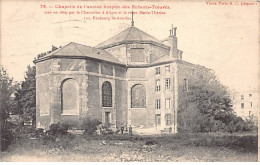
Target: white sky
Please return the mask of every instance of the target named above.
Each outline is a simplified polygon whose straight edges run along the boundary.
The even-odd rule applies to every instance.
[[[184,51],[183,56],[183,60],[193,63],[203,65],[214,70],[217,74],[224,85],[237,90],[251,88],[256,88],[258,84],[258,61],[259,49],[258,45],[259,21],[259,4],[254,6],[210,6],[203,2],[178,2],[174,3],[166,2],[154,2],[151,4],[156,4],[163,5],[167,4],[172,8],[166,11],[167,15],[135,15],[134,19],[136,27],[159,39],[164,39],[168,37],[171,24],[178,27],[177,31],[178,41],[178,48]],[[65,15],[44,15],[39,6],[41,4],[83,4],[103,4],[106,2],[60,2],[56,1],[52,2],[32,1],[11,1],[7,2],[3,1],[1,5],[1,64],[6,67],[10,76],[14,77],[14,80],[19,81],[23,80],[27,65],[32,63],[33,58],[38,54],[50,50],[52,45],[58,46],[66,44],[70,42],[75,42],[91,46],[94,46],[123,30],[119,25],[130,25],[130,21],[95,21],[89,22],[83,21],[82,15],[69,16]],[[110,2],[111,5],[115,4],[119,5],[124,4],[146,5],[151,3],[146,2]],[[70,21],[76,19],[81,21]]]

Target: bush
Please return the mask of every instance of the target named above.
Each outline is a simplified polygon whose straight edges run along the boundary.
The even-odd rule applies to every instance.
[[[70,127],[69,124],[63,123],[65,124],[56,123],[58,124],[51,124],[50,127],[49,131],[48,131],[50,135],[56,136],[65,135],[66,135],[69,128]]]
[[[91,135],[93,135],[97,129],[97,126],[101,124],[103,122],[100,122],[100,121],[96,119],[92,120],[89,118],[85,118],[82,123],[81,128],[85,130],[84,134]]]
[[[158,144],[158,142],[154,140],[149,140],[145,142],[145,145],[153,145]]]

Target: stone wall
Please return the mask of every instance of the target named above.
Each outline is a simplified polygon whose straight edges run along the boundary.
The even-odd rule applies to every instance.
[[[99,73],[99,63],[95,61],[91,60],[86,60],[86,71],[89,72]]]
[[[128,122],[127,121],[127,104],[128,106],[127,97],[127,86],[126,81],[122,80],[115,80],[115,86],[116,88],[115,93],[115,97],[116,103],[115,101],[116,117],[116,125],[119,126],[120,126],[120,124]]]
[[[103,63],[101,63],[101,74],[113,76],[113,66],[109,64]]]
[[[126,76],[126,68],[124,67],[118,66],[114,66],[115,70],[115,77],[120,77],[125,78]]]
[[[146,78],[146,76],[147,68],[128,68],[127,72],[127,76],[131,81],[131,79],[140,78]]]
[[[37,79],[36,77],[37,85],[37,101],[36,105],[37,111],[37,127],[47,127],[52,123],[65,122],[79,128],[82,118],[88,117],[102,121],[104,120],[104,115],[105,111],[111,112],[111,122],[117,124],[121,124],[122,122],[126,122],[127,110],[127,91],[125,78],[126,74],[126,69],[121,66],[109,64],[93,60],[85,59],[74,59],[57,58],[53,59],[50,59],[46,61],[37,63]],[[79,91],[78,93],[79,109],[78,114],[62,114],[62,84],[70,79],[74,80],[78,86]],[[108,108],[104,111],[102,107],[101,94],[102,96],[102,82],[109,81],[112,83],[113,95],[113,107]],[[73,93],[65,92],[64,94],[73,96]],[[70,92],[74,92],[72,89]]]
[[[61,71],[77,71],[84,70],[85,62],[85,60],[79,59],[69,59],[63,58],[59,60],[60,70]]]
[[[152,62],[160,57],[165,55],[169,55],[170,49],[171,48],[166,48],[155,45],[150,44],[146,44],[135,43],[131,44],[124,44],[116,46],[109,48],[104,49],[109,52],[116,57],[122,62],[126,64],[131,64],[135,65],[148,63]],[[143,49],[144,54],[144,61],[142,62],[132,62],[131,59],[131,49]],[[141,56],[141,55],[142,54],[138,55]]]
[[[49,125],[50,121],[50,107],[49,100],[50,96],[49,87],[49,75],[47,74],[44,75],[46,76],[37,76],[36,79],[36,117],[36,121],[37,127],[45,127]]]
[[[135,43],[131,44],[127,44],[126,48],[126,52],[128,64],[134,64],[132,65],[138,64],[142,64],[149,63],[150,49],[150,45],[148,44],[142,44]],[[143,53],[145,54],[140,54],[140,56],[144,56],[144,61],[142,62],[132,62],[131,59],[131,49],[143,49]]]
[[[50,60],[45,60],[47,61],[43,61],[38,63],[37,64],[36,74],[39,75],[45,73],[49,73],[47,72],[51,71],[51,69],[52,61]]]
[[[88,97],[88,111],[86,116],[89,117],[97,119],[101,121],[102,119],[101,113],[100,98],[101,98],[99,90],[99,78],[98,76],[94,76],[88,75],[88,85],[87,89]]]

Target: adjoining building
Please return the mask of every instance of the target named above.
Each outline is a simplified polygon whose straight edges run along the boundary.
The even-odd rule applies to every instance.
[[[171,129],[175,134],[177,131],[177,123],[178,101],[180,92],[187,92],[189,89],[189,81],[202,69],[207,68],[189,63],[182,60],[182,51],[178,49],[177,44],[176,28],[171,28],[169,37],[161,41],[139,29],[134,27],[132,22],[132,26],[95,47],[92,47],[72,42],[35,60],[36,66],[36,119],[37,127],[47,128],[51,123],[66,122],[79,126],[81,121],[87,117],[100,120],[106,126],[116,127],[125,124],[135,127],[150,128],[150,129],[159,130]]]
[[[233,97],[233,106],[234,110],[238,116],[242,117],[242,119],[247,120],[253,120],[256,125],[257,125],[258,122],[259,104],[258,90],[254,89],[247,89],[249,90],[244,90],[237,92],[236,93]]]

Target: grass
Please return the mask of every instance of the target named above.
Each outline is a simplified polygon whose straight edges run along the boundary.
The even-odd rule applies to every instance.
[[[143,136],[135,135],[131,136],[127,135],[111,135],[89,136],[80,135],[74,136],[65,136],[51,140],[46,138],[30,139],[22,137],[15,143],[13,143],[7,151],[1,154],[3,161],[100,161],[104,162],[109,161],[177,161],[257,161],[257,135],[246,135],[242,136],[207,134],[176,134],[174,135],[163,135]]]

